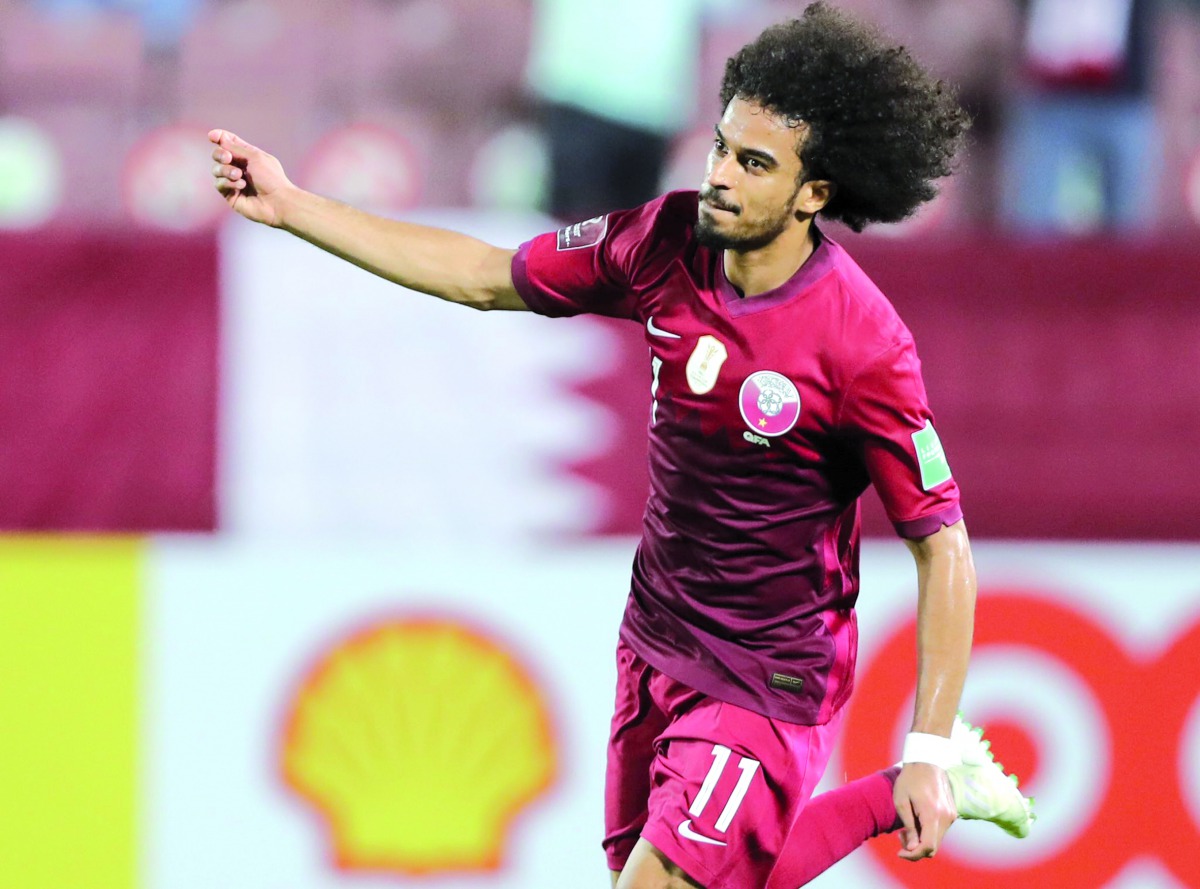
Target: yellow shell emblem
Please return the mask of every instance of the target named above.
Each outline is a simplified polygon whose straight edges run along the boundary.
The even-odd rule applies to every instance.
[[[557,750],[544,697],[515,658],[491,640],[450,621],[418,620],[380,624],[338,645],[309,674],[294,701],[283,739],[283,771],[286,782],[321,813],[328,825],[337,863],[341,868],[395,871],[408,874],[493,870],[499,867],[509,827],[522,809],[549,788],[557,773]]]

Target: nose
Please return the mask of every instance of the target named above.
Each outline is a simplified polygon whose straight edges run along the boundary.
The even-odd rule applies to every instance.
[[[708,184],[715,189],[727,189],[732,186],[734,172],[737,167],[737,161],[730,153],[720,157],[715,151],[710,153],[707,180]]]

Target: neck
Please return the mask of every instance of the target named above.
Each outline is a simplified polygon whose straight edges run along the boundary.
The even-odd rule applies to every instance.
[[[811,226],[811,219],[804,219],[788,229],[769,244],[763,247],[747,251],[724,250],[723,265],[727,280],[747,298],[771,291],[788,281],[813,253],[816,247]]]

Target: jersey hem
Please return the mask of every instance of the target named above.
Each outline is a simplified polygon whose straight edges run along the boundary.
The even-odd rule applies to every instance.
[[[953,525],[964,517],[960,504],[954,503],[932,514],[914,519],[892,522],[899,537],[910,539],[918,539],[930,536],[945,526]]]
[[[627,622],[623,621],[618,635],[632,651],[653,668],[664,675],[714,700],[735,706],[764,717],[795,725],[816,726],[827,724],[840,708],[835,708],[829,713],[822,712],[820,704],[806,708],[800,713],[792,713],[764,706],[763,700],[750,694],[737,694],[738,689],[736,685],[708,682],[710,675],[683,676],[674,668],[674,662],[659,660],[657,651],[651,645],[643,644],[643,640]]]

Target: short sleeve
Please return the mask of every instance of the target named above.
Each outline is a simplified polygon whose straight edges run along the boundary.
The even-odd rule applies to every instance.
[[[552,317],[558,317],[588,313],[628,319],[635,318],[636,295],[632,283],[640,253],[653,225],[662,199],[632,210],[617,211],[538,236],[520,246],[512,262],[513,282],[520,296],[532,311]]]
[[[838,426],[857,443],[868,473],[899,536],[912,539],[924,537],[962,518],[958,486],[953,478],[929,408],[918,359],[912,340],[906,337],[869,363],[851,382],[841,405]]]

